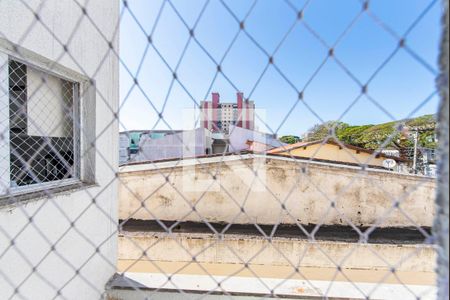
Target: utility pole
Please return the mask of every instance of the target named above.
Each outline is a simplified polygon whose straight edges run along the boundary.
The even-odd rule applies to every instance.
[[[414,146],[413,163],[413,170],[414,174],[417,174],[417,163],[418,149],[419,131],[417,130],[415,130],[414,135]]]
[[[410,136],[414,139],[413,156],[413,165],[412,169],[414,174],[418,174],[418,160],[419,144],[420,134],[425,132],[434,131],[436,130],[436,123],[431,125],[409,128],[410,132],[414,132]]]

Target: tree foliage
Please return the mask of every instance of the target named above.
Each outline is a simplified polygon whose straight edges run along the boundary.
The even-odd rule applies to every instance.
[[[300,137],[291,135],[287,135],[289,136],[282,136],[280,139],[281,142],[288,144],[294,144],[301,141]]]
[[[334,121],[329,121],[322,124],[318,124],[311,128],[305,138],[305,141],[309,142],[314,141],[323,140],[327,138],[328,137],[332,137],[334,132],[336,136],[337,137],[336,133],[341,131],[350,126],[346,123]]]
[[[419,146],[426,148],[436,148],[437,144],[434,137],[435,135],[436,119],[434,115],[426,115],[417,118],[404,120],[399,122],[392,122],[374,125],[351,126],[343,122],[331,121],[321,124],[315,125],[307,134],[305,140],[310,141],[322,140],[328,137],[335,137],[344,143],[372,150],[378,149],[381,145],[384,148],[408,148],[413,146],[413,141],[411,137],[410,131],[415,129],[421,130],[419,137]],[[409,131],[398,128],[398,124],[403,124],[403,128],[409,128]]]

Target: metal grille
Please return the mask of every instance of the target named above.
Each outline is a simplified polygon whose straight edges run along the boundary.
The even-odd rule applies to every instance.
[[[230,0],[191,1],[199,9],[195,15],[186,13],[186,2],[173,0],[148,1],[157,7],[156,14],[139,8],[147,1],[46,1],[0,0],[0,273],[0,299],[437,299],[448,298],[448,23],[448,2],[435,0],[415,1],[416,13],[409,2],[397,11],[414,15],[399,33],[376,10],[377,1],[352,1],[357,8],[350,18],[331,13],[336,20],[314,17],[313,10],[331,10],[331,2],[316,0],[247,1],[243,7]],[[233,144],[233,134],[244,136],[243,120],[251,117],[240,114],[221,132],[221,110],[205,107],[212,123],[206,125],[202,109],[213,90],[223,85],[242,96],[241,71],[254,79],[233,109],[252,103],[257,107],[246,111],[265,133],[255,131],[252,123],[242,143],[251,147],[243,149]],[[406,105],[401,120],[373,89],[390,90],[390,83],[400,87],[403,78],[396,78],[397,56],[408,57],[399,67],[412,63],[436,84],[423,99],[398,99]],[[358,105],[392,123],[365,147],[341,136],[342,123]],[[392,40],[393,47],[375,58],[368,52],[362,69],[348,62],[350,34],[361,29],[363,20]],[[436,67],[410,38],[436,9],[442,19],[440,61]],[[338,88],[320,74],[331,65],[351,83],[337,91],[347,98],[335,121],[328,121],[329,109],[310,90]],[[301,142],[291,146],[276,138],[289,123],[298,122],[299,111],[320,125]],[[283,52],[289,41],[324,55],[316,64],[306,64],[300,81],[290,67],[297,59]],[[438,97],[441,103],[436,129],[408,126],[408,121]],[[285,12],[276,21],[286,25],[278,34],[255,16],[262,5]],[[270,93],[269,82],[276,80],[284,94],[266,114],[258,109],[258,98]],[[247,71],[228,65],[232,55],[245,49],[260,61]],[[420,139],[422,132],[437,132],[438,149],[425,147]],[[342,29],[333,39],[324,33],[320,21],[331,27],[338,23]],[[229,40],[221,41],[222,51],[214,46],[223,28],[233,26]],[[403,137],[409,145],[392,155],[392,147]],[[218,32],[202,23],[219,15]],[[135,116],[144,113],[149,123],[138,123],[145,130],[136,130]],[[183,113],[194,128],[178,131]],[[350,47],[369,44],[372,32],[363,32],[364,39]],[[295,30],[303,30],[309,38],[305,41],[294,37]],[[181,95],[189,109],[172,106]],[[119,31],[125,41],[131,38],[137,45],[119,44]],[[175,28],[170,34],[159,33],[166,27]],[[428,165],[437,161],[437,175]],[[405,168],[391,167],[392,160]],[[258,35],[254,27],[265,28]],[[432,37],[419,43],[432,43]]]
[[[9,89],[10,101],[9,106],[10,128],[10,184],[11,188],[26,186],[72,178],[76,176],[74,162],[74,112],[73,108],[74,102],[74,84],[29,67],[12,59],[9,63]]]

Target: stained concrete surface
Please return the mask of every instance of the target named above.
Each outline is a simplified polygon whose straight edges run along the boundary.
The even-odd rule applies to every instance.
[[[366,170],[357,167],[296,160],[281,157],[271,158],[255,155],[233,156],[204,158],[179,161],[125,166],[120,169],[119,197],[120,201],[119,219],[133,218],[143,220],[183,220],[187,222],[200,222],[246,224],[318,224],[347,226],[351,224],[362,227],[431,227],[434,219],[434,199],[436,192],[435,179],[377,170]]]
[[[276,225],[248,224],[201,223],[197,222],[186,222],[139,220],[130,219],[125,222],[121,221],[121,230],[125,232],[167,232],[164,226],[174,233],[204,233],[230,235],[259,236],[262,237],[279,237],[305,240],[311,238],[311,233],[318,228],[314,236],[315,240],[322,241],[336,241],[354,243],[361,242],[360,234],[353,227],[336,225],[335,226],[310,224],[306,225],[298,225],[284,224]],[[420,244],[428,242],[426,234],[431,235],[431,228],[418,228],[414,227],[400,228],[377,228],[363,227],[355,227],[363,233],[370,230],[370,234],[367,242],[375,244]],[[309,234],[309,238],[306,234],[305,230]]]

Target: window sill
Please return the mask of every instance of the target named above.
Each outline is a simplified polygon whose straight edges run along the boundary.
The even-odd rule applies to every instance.
[[[85,182],[75,181],[77,182],[66,183],[62,183],[56,186],[45,188],[35,189],[27,191],[26,190],[14,192],[9,194],[0,196],[0,209],[10,206],[15,206],[18,204],[22,204],[33,201],[42,200],[53,198],[62,195],[88,189],[89,188],[98,186],[98,184]]]

